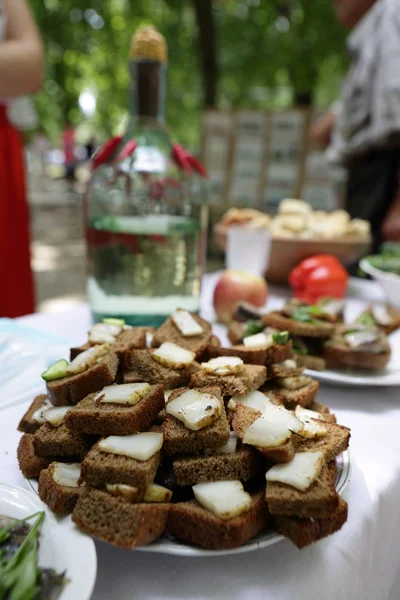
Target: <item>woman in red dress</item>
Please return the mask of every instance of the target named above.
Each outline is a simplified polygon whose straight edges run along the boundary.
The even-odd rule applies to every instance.
[[[22,141],[18,132],[10,123],[7,117],[7,108],[13,98],[36,91],[40,87],[43,61],[43,53],[39,35],[25,0],[0,0],[0,317],[15,317],[34,312],[34,302],[33,279],[30,264],[29,215],[26,197],[25,176]]]

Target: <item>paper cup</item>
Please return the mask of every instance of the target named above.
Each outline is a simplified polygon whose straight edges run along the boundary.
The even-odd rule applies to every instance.
[[[230,227],[227,232],[226,263],[226,268],[236,270],[244,271],[256,275],[264,275],[268,269],[270,256],[271,242],[271,237],[269,231],[265,228],[253,228],[242,226],[238,227]]]

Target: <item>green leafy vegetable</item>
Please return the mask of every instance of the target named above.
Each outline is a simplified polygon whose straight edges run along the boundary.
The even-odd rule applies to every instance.
[[[24,540],[17,550],[9,560],[6,560],[0,555],[0,599],[7,598],[11,600],[33,600],[36,596],[36,589],[38,574],[37,558],[38,546],[38,532],[45,516],[44,510],[0,529],[0,539],[2,542],[6,541],[12,530],[17,526],[31,519],[36,518],[35,522],[30,529]]]
[[[314,316],[318,316],[324,313],[319,306],[299,306],[294,309],[292,314],[292,318],[297,321],[302,322],[314,324],[318,324],[321,322],[318,320],[313,318]]]
[[[368,313],[364,313],[366,314],[361,315],[358,319],[359,322],[367,326],[375,326],[376,324],[376,322],[372,314]]]
[[[246,327],[244,331],[243,338],[249,336],[254,335],[263,331],[265,327],[260,321],[250,320],[246,323]]]
[[[288,342],[289,338],[289,332],[287,331],[282,331],[284,332],[280,332],[272,334],[272,338],[275,343],[278,344],[285,344]]]
[[[303,348],[297,347],[296,349],[294,346],[292,350],[294,354],[301,355],[307,355],[308,353],[308,352],[307,348]]]

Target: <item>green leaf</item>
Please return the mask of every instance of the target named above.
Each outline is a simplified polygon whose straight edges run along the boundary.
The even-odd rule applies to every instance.
[[[308,350],[306,348],[294,347],[293,346],[292,350],[294,354],[301,355],[306,355],[308,354]]]
[[[372,314],[368,313],[364,313],[366,314],[361,315],[358,319],[359,322],[367,326],[375,326],[376,324],[376,322]]]
[[[280,332],[272,334],[272,338],[275,343],[280,344],[285,344],[288,342],[289,338],[289,332],[287,331],[283,331],[281,332]]]
[[[250,321],[247,321],[245,330],[242,338],[254,335],[263,331],[265,327],[266,326],[259,321],[252,320],[248,320]]]
[[[321,308],[316,306],[299,306],[294,309],[292,316],[293,319],[299,322],[303,322],[313,324],[318,324],[321,322],[313,318],[314,315],[318,315],[322,314]]]

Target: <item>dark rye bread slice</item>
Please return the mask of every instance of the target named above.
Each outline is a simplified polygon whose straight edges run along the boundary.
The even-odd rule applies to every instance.
[[[281,378],[292,377],[296,377],[302,374],[304,370],[304,368],[300,366],[292,367],[288,367],[281,364],[272,364],[267,367],[267,373],[268,379]]]
[[[147,504],[131,504],[120,498],[96,489],[89,489],[80,495],[72,515],[72,520],[86,533],[123,549],[131,549],[137,546],[148,545],[162,535],[165,529],[170,505],[161,503]]]
[[[295,320],[286,316],[280,312],[276,311],[265,314],[261,319],[264,325],[272,327],[281,331],[289,331],[290,334],[300,336],[322,338],[328,338],[333,335],[335,328],[334,324],[321,321],[316,324],[298,321]]]
[[[35,454],[33,439],[33,434],[24,434],[20,439],[17,450],[17,459],[20,470],[25,478],[38,478],[42,470],[47,468],[51,462],[59,459],[51,456],[45,457],[40,457]],[[67,457],[73,462],[73,457]]]
[[[308,355],[296,355],[296,359],[297,365],[309,369],[318,371],[322,371],[326,369],[326,361],[324,358],[317,356],[306,354]]]
[[[64,515],[72,513],[81,492],[83,488],[66,486],[58,484],[53,478],[50,464],[49,468],[42,470],[39,477],[38,492],[39,496],[43,502],[47,504],[53,512],[59,515]]]
[[[189,383],[191,375],[199,369],[199,365],[195,363],[184,369],[175,369],[162,365],[152,358],[150,350],[134,350],[130,352],[129,357],[126,362],[126,369],[123,380],[127,383],[132,383],[138,381],[144,381],[153,384],[162,384],[166,390],[184,386]]]
[[[312,439],[302,437],[299,435],[294,435],[295,452],[302,452],[310,451],[314,452],[319,451],[323,452],[326,462],[331,462],[340,454],[348,448],[350,437],[350,429],[344,426],[333,423],[323,423],[327,430],[327,434],[323,437]]]
[[[105,436],[112,435],[126,435],[133,434],[148,428],[165,405],[163,387],[159,385],[154,385],[148,394],[135,405],[127,405],[107,403],[99,403],[95,401],[96,394],[91,394],[76,405],[65,415],[65,424],[73,431]]]
[[[275,397],[279,399],[285,404],[286,408],[294,409],[297,404],[303,407],[309,407],[314,401],[317,395],[319,388],[319,383],[314,380],[307,385],[296,390],[290,390],[280,387],[274,381],[266,383],[263,387],[262,391],[266,393],[272,392]]]
[[[89,486],[97,488],[102,488],[109,484],[124,484],[137,488],[139,494],[138,499],[142,498],[146,489],[153,481],[160,462],[161,451],[156,452],[152,457],[145,461],[141,461],[130,457],[101,451],[96,443],[91,449],[81,464],[81,472],[80,483],[84,482]],[[160,431],[160,429],[153,428],[152,431]]]
[[[242,359],[245,364],[258,365],[269,365],[281,362],[292,357],[292,341],[289,341],[285,344],[275,344],[267,349],[257,348],[250,348],[241,344],[233,346],[229,348],[224,348],[209,345],[209,354],[210,358],[221,356],[236,356]]]
[[[305,491],[301,491],[292,486],[278,482],[273,482],[267,481],[265,497],[271,514],[281,514],[300,517],[309,517],[318,518],[329,517],[332,512],[336,509],[339,501],[339,496],[335,489],[336,465],[333,460],[333,464],[324,465],[319,476],[313,484]]]
[[[257,365],[250,365],[244,364],[242,372],[235,374],[230,374],[222,376],[217,374],[210,373],[204,369],[201,369],[192,375],[190,381],[190,387],[195,388],[202,388],[206,386],[218,386],[221,390],[222,396],[241,396],[258,389],[266,381],[266,367]]]
[[[75,456],[81,459],[87,454],[93,442],[91,438],[79,432],[71,430],[64,422],[56,428],[47,423],[39,428],[33,436],[33,444],[36,455],[40,457],[50,457]]]
[[[32,403],[22,418],[18,426],[18,431],[29,433],[33,433],[42,425],[32,418],[35,412],[49,403],[48,409],[52,406],[48,399],[47,395],[42,394],[35,397]]]
[[[238,437],[242,440],[247,430],[254,421],[261,417],[262,412],[253,408],[238,403],[232,419],[232,427]],[[293,434],[285,443],[280,446],[274,447],[256,447],[256,450],[273,462],[284,463],[289,462],[294,458],[295,450],[293,439]]]
[[[246,481],[264,472],[264,467],[262,457],[254,450],[249,446],[241,446],[235,452],[227,454],[218,454],[206,456],[179,456],[174,460],[173,467],[177,482],[179,486],[192,485],[203,482],[230,480],[235,480]]]
[[[300,549],[309,545],[340,530],[347,520],[348,514],[348,505],[340,496],[337,508],[330,514],[328,518],[317,519],[311,518],[301,518],[290,516],[276,515],[274,518],[274,525],[277,532],[290,540]]]
[[[245,332],[247,327],[246,323],[234,320],[229,324],[227,334],[228,338],[233,345],[237,345],[241,344]]]
[[[323,404],[316,401],[314,401],[307,409],[312,410],[319,413],[322,417],[324,421],[331,423],[336,423],[336,418],[334,414],[330,412],[329,407]]]
[[[183,336],[170,316],[155,332],[152,343],[153,347],[157,347],[166,342],[171,342],[195,353],[197,359],[200,359],[202,355],[208,348],[212,335],[211,325],[205,320],[194,313],[190,313],[194,320],[203,328],[203,332],[199,335],[187,337]]]
[[[224,444],[228,441],[230,434],[230,430],[220,389],[217,387],[210,386],[203,389],[204,393],[212,394],[221,402],[223,409],[222,415],[212,424],[197,431],[190,430],[180,421],[171,415],[167,414],[163,423],[164,443],[164,449],[167,455],[182,454],[195,454],[207,449],[215,448]],[[170,396],[167,404],[189,389],[184,387],[183,389],[175,390]]]
[[[155,327],[133,327],[131,328],[125,329],[117,336],[114,349],[117,354],[120,361],[120,367],[124,368],[125,356],[133,349],[141,349],[146,348],[146,334],[155,332]],[[92,344],[88,342],[80,346],[70,349],[70,359],[71,361],[82,352],[90,348]]]
[[[104,387],[113,383],[117,375],[118,367],[118,358],[115,352],[111,351],[106,354],[101,360],[92,367],[82,373],[47,382],[46,385],[49,398],[53,405],[59,406],[77,403],[89,394],[100,390]]]
[[[391,357],[391,348],[387,340],[382,341],[383,352],[378,354],[354,349],[351,348],[339,340],[332,339],[324,348],[324,357],[328,367],[333,369],[340,368],[355,368],[371,370],[380,370],[386,367]]]
[[[216,550],[234,548],[239,547],[263,530],[268,524],[270,517],[262,492],[252,495],[252,502],[251,509],[246,513],[232,519],[226,520],[221,519],[205,509],[195,500],[173,504],[168,515],[167,533],[181,541],[208,549]]]

